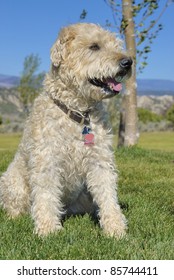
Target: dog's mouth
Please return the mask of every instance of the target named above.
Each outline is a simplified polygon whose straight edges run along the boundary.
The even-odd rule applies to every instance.
[[[105,97],[111,97],[119,94],[122,89],[122,85],[121,83],[123,79],[124,78],[118,77],[114,77],[116,78],[107,77],[109,78],[104,78],[101,80],[96,78],[90,79],[89,80],[90,83],[95,86],[98,87],[102,88],[104,92],[105,92],[107,96]]]

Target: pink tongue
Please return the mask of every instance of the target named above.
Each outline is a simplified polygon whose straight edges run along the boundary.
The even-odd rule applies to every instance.
[[[119,92],[120,91],[122,90],[122,84],[120,83],[116,83],[116,82],[112,84],[114,90]]]
[[[114,91],[118,91],[118,92],[122,90],[122,84],[117,82],[113,79],[108,79],[107,82],[110,87],[113,88]]]

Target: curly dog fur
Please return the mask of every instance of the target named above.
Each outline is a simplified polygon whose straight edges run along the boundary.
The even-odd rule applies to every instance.
[[[85,24],[76,24],[63,28],[51,50],[51,70],[46,76],[44,83],[44,90],[35,100],[32,111],[26,123],[22,139],[13,161],[0,179],[0,198],[2,206],[7,212],[9,216],[13,218],[26,211],[30,211],[35,224],[35,233],[43,236],[62,228],[62,218],[65,214],[92,213],[97,210],[100,224],[106,234],[119,238],[125,234],[126,221],[120,209],[117,198],[117,174],[114,161],[114,156],[111,148],[112,140],[107,122],[107,116],[103,104],[103,99],[115,96],[121,88],[120,83],[131,75],[131,60],[123,50],[121,41],[113,34],[103,29],[98,25],[83,23]],[[91,131],[94,136],[94,144],[84,146],[83,123],[85,113],[90,117],[90,125]],[[81,124],[70,117],[70,110],[81,116]],[[56,103],[56,99],[68,109],[68,114]]]

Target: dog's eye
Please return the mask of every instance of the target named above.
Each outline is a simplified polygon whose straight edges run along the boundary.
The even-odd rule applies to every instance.
[[[91,50],[95,51],[100,50],[100,46],[96,43],[94,43],[88,48]]]

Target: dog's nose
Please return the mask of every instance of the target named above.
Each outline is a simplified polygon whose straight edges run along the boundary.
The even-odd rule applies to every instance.
[[[119,64],[121,67],[121,68],[125,69],[129,69],[131,66],[133,62],[131,58],[129,57],[130,58],[125,58],[121,59]]]

